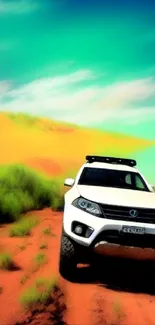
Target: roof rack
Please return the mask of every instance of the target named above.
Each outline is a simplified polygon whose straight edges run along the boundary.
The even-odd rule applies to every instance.
[[[88,163],[99,162],[103,162],[115,164],[120,164],[129,166],[133,167],[137,165],[137,164],[136,160],[132,159],[120,158],[113,157],[99,156],[94,156],[88,155],[87,154],[86,159]]]

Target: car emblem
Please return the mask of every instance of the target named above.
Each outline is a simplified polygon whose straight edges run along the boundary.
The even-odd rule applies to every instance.
[[[129,212],[130,216],[136,218],[138,214],[138,211],[134,209],[131,209]]]

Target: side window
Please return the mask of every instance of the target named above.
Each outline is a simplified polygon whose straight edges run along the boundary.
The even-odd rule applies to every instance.
[[[132,181],[131,174],[127,174],[125,177],[125,180],[126,184],[131,185],[132,185]]]
[[[135,178],[136,188],[140,189],[144,189],[145,188],[142,180],[137,174]]]

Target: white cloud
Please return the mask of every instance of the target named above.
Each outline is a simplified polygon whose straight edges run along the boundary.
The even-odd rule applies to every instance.
[[[137,125],[143,122],[149,122],[153,120],[155,121],[155,106],[152,107],[148,106],[149,107],[145,107],[133,108],[133,107],[122,110],[121,111],[117,109],[118,110],[113,110],[110,112],[112,113],[107,116],[106,120],[116,124],[119,122],[119,125]]]
[[[36,1],[30,0],[10,0],[12,1],[4,0],[0,0],[0,14],[8,14],[6,13],[15,14],[20,14],[35,11],[38,7],[38,3]]]
[[[147,99],[149,97],[155,94],[155,84],[150,77],[145,79],[141,79],[135,80],[128,82],[115,83],[104,88],[103,91],[103,98],[101,98],[99,103],[97,104],[103,105],[110,108],[114,108],[118,107],[120,108],[125,106],[132,102],[135,102]]]
[[[43,78],[36,80],[17,89],[13,89],[9,94],[10,97],[14,97],[15,98],[19,96],[23,96],[27,95],[43,97],[47,95],[51,95],[49,93],[57,92],[61,93],[62,89],[63,88],[67,86],[71,86],[71,85],[79,83],[86,80],[90,80],[95,78],[95,76],[91,71],[87,70],[81,70],[71,74],[63,76],[59,76],[51,78]]]
[[[21,111],[41,115],[45,115],[53,118],[85,125],[91,125],[106,121],[115,120],[117,124],[118,119],[119,120],[125,121],[130,124],[139,122],[143,119],[155,117],[155,107],[151,108],[149,107],[136,108],[136,105],[146,100],[155,96],[155,83],[152,78],[147,78],[113,84],[106,86],[98,85],[97,77],[92,71],[86,70],[80,70],[68,75],[39,79],[15,89],[8,90],[0,96],[0,110]]]
[[[2,95],[3,96],[8,93],[9,90],[11,86],[9,82],[7,81],[0,81],[0,99]]]

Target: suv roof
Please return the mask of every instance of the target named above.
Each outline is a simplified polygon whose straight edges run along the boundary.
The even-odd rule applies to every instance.
[[[105,163],[98,162],[95,162],[91,163],[86,163],[85,162],[84,167],[88,168],[86,167],[95,168],[110,169],[117,170],[121,170],[133,172],[137,172],[137,169],[136,168],[124,165],[120,165]]]
[[[97,156],[86,156],[87,163],[86,161],[85,166],[86,167],[97,168],[101,168],[119,170],[123,170],[128,171],[137,172],[137,169],[133,167],[137,165],[136,161],[133,159],[117,158],[113,157]]]

